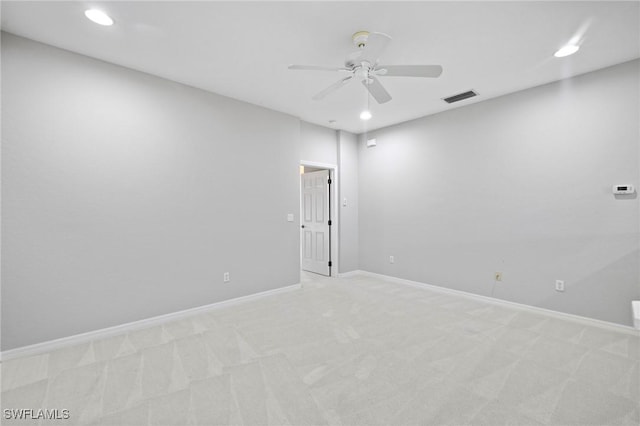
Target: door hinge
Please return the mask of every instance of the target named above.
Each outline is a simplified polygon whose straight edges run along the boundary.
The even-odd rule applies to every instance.
[[[332,226],[332,222],[330,219],[328,222],[328,226]]]
[[[332,180],[330,179],[328,179],[328,184],[331,184],[332,182]]]
[[[328,263],[329,268],[330,267],[332,267],[332,263],[330,260]]]

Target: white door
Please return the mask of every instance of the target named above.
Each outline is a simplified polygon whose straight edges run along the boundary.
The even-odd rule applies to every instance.
[[[301,223],[302,265],[303,270],[329,276],[331,271],[330,246],[330,177],[328,169],[315,172],[301,174],[301,181],[302,192],[301,196],[302,208]]]

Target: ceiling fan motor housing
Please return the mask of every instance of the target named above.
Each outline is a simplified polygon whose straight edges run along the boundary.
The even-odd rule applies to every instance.
[[[361,64],[357,59],[361,56],[362,52],[366,45],[368,38],[370,34],[368,31],[358,31],[352,35],[352,40],[354,44],[359,50],[350,54],[345,63],[345,67],[352,69],[365,64]]]

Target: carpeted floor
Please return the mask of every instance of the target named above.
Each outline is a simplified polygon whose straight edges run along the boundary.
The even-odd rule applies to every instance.
[[[330,279],[304,274],[302,289],[216,310],[176,322],[31,357],[2,362],[2,408],[69,409],[71,419],[40,422],[2,420],[2,424],[178,425],[465,425],[640,425],[640,347],[638,335],[611,331],[524,310],[485,303],[463,297],[366,278]]]

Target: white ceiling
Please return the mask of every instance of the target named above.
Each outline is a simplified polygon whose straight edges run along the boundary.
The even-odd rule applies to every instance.
[[[476,102],[630,60],[640,56],[640,5],[637,1],[535,2],[250,2],[115,2],[101,1],[47,2],[2,1],[2,27],[5,31],[114,63],[297,116],[309,122],[359,133]],[[366,92],[362,84],[352,83],[322,101],[311,101],[314,94],[342,77],[339,73],[291,71],[286,68],[291,63],[342,66],[347,55],[354,50],[350,35],[359,30],[384,32],[394,38],[380,61],[386,64],[442,64],[444,71],[440,79],[380,78],[394,99],[385,105],[372,105],[373,118],[365,124],[357,117],[366,103]],[[115,25],[104,28],[87,20],[82,13],[89,7],[101,8],[114,18]],[[574,37],[580,37],[581,49],[576,55],[560,59],[553,57],[553,52]],[[445,103],[440,99],[469,89],[475,89],[481,96],[453,105]]]

